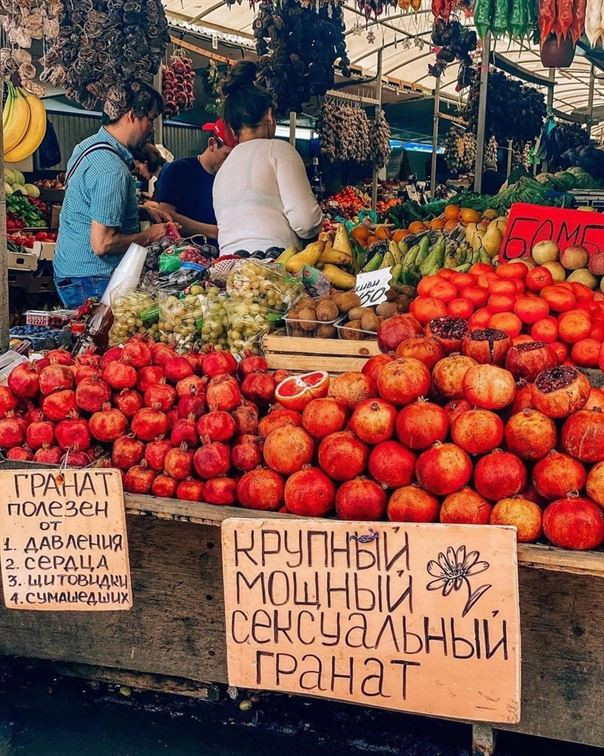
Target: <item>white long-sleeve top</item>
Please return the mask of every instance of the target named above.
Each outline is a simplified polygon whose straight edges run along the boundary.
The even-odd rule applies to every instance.
[[[301,157],[289,143],[275,139],[254,139],[238,145],[234,148],[216,175],[213,188],[213,204],[218,226],[218,240],[222,256],[243,249],[250,251],[264,250],[272,246],[301,248],[300,239],[307,239],[319,234],[323,215],[312,192]]]

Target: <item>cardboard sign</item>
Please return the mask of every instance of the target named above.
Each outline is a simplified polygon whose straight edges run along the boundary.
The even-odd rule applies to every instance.
[[[267,520],[229,518],[222,525],[222,539],[229,685],[323,697],[390,709],[464,719],[514,723],[520,718],[520,633],[515,529],[505,527],[400,523],[370,523],[317,520]]]
[[[0,470],[0,562],[4,600],[6,608],[25,610],[95,611],[126,610],[133,606],[122,485],[119,471],[107,469]]]
[[[604,214],[520,203],[515,203],[511,207],[506,226],[506,232],[502,241],[500,257],[510,260],[522,257],[529,257],[534,244],[543,240],[554,240],[561,251],[571,245],[582,245],[590,254],[604,249]]]
[[[386,292],[390,289],[389,282],[392,277],[391,268],[384,268],[373,272],[359,273],[356,277],[355,293],[358,294],[361,300],[361,306],[371,307],[386,301]]]

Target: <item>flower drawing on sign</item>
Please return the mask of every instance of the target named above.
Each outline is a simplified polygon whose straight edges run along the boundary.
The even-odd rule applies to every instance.
[[[435,579],[430,581],[426,586],[427,590],[434,591],[442,590],[442,594],[445,598],[454,591],[458,591],[465,586],[468,593],[468,598],[462,613],[462,617],[466,615],[486,591],[492,588],[491,584],[484,584],[473,591],[469,578],[489,569],[489,563],[485,561],[480,561],[480,552],[472,551],[466,554],[466,548],[463,544],[456,550],[452,547],[447,548],[446,554],[440,551],[436,560],[431,560],[427,565],[427,572]]]

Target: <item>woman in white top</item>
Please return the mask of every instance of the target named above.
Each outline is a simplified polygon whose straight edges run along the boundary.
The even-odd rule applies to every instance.
[[[218,226],[218,238],[221,254],[230,254],[241,249],[250,251],[267,249],[271,247],[303,247],[301,240],[311,239],[319,233],[322,221],[322,213],[312,192],[301,157],[289,143],[275,139],[276,125],[272,99],[268,93],[255,84],[256,66],[252,61],[242,61],[233,67],[223,89],[226,96],[222,117],[233,131],[238,141],[216,176],[213,188],[213,203]]]

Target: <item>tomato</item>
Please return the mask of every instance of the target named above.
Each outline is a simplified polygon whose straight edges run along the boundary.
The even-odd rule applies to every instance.
[[[488,290],[476,285],[468,285],[460,289],[460,296],[472,302],[475,307],[482,307],[486,305],[488,300]]]
[[[520,262],[506,262],[499,265],[495,270],[497,276],[504,279],[513,279],[518,278],[522,279],[526,278],[528,271],[527,266]]]
[[[494,273],[489,274],[482,274],[478,276],[476,281],[477,285],[488,290],[492,281],[497,279]]]
[[[528,295],[526,296],[519,296],[514,304],[513,311],[525,324],[532,324],[545,317],[550,313],[550,307],[546,300],[534,295]]]
[[[453,278],[456,274],[456,273],[453,269],[447,268],[443,268],[438,271],[437,276],[438,276],[445,279],[445,280],[449,280]]]
[[[490,283],[489,288],[490,294],[503,294],[514,295],[517,291],[515,283],[511,280],[498,279],[496,276]]]
[[[488,323],[488,327],[500,330],[506,333],[512,338],[519,335],[522,329],[523,324],[519,317],[512,312],[499,312],[492,315]]]
[[[601,345],[601,341],[592,337],[580,340],[573,344],[571,352],[571,358],[576,365],[584,367],[598,367],[599,356]]]
[[[519,278],[510,279],[513,281],[513,282],[516,288],[516,293],[518,293],[523,294],[524,293],[526,289],[526,285],[524,279]]]
[[[430,275],[422,278],[417,286],[417,291],[418,295],[425,296],[430,296],[430,292],[431,288],[434,284],[439,283],[441,279],[436,275]]]
[[[483,307],[484,308],[477,309],[471,316],[468,321],[468,323],[471,329],[481,329],[487,327],[492,314],[488,309]]]
[[[583,284],[578,282],[571,282],[572,289],[575,296],[578,301],[592,301],[594,298],[594,292],[590,288]]]
[[[419,296],[410,303],[409,311],[422,325],[426,325],[431,320],[435,318],[445,317],[448,313],[446,304],[442,301],[433,297]]]
[[[554,341],[549,344],[550,348],[553,350],[557,357],[560,364],[561,364],[567,359],[568,355],[568,347],[560,341]]]
[[[512,343],[514,346],[525,343],[532,343],[534,340],[530,335],[526,334],[521,334],[512,338]]]
[[[489,273],[493,274],[493,267],[487,263],[474,263],[471,267],[469,271],[472,274],[476,275],[480,275]]]
[[[474,311],[474,305],[467,299],[458,297],[450,301],[447,305],[447,312],[452,317],[457,317],[467,319],[471,316]]]
[[[568,343],[573,344],[584,339],[589,337],[592,325],[590,317],[584,311],[574,309],[561,314],[558,319],[558,323],[559,339]]]
[[[543,266],[538,266],[527,272],[526,280],[526,286],[532,291],[540,291],[546,286],[550,286],[555,282],[549,269]]]
[[[604,343],[604,320],[592,320],[592,329],[590,335],[590,337]]]
[[[545,287],[541,290],[540,294],[548,303],[551,309],[557,312],[564,312],[573,309],[576,304],[576,300],[572,291],[572,287],[566,288],[563,283]]]
[[[458,272],[450,279],[452,284],[456,286],[459,290],[467,286],[472,286],[475,284],[476,278],[475,276],[469,273],[460,273]]]
[[[546,343],[552,343],[556,341],[558,337],[558,321],[552,316],[548,316],[536,322],[531,326],[530,334],[535,341],[542,341]]]
[[[439,281],[433,284],[430,290],[430,296],[440,300],[445,303],[449,302],[453,299],[457,297],[458,293],[456,287],[448,281],[441,279]]]
[[[515,297],[507,294],[493,294],[488,298],[487,306],[491,313],[512,312],[515,301]]]

